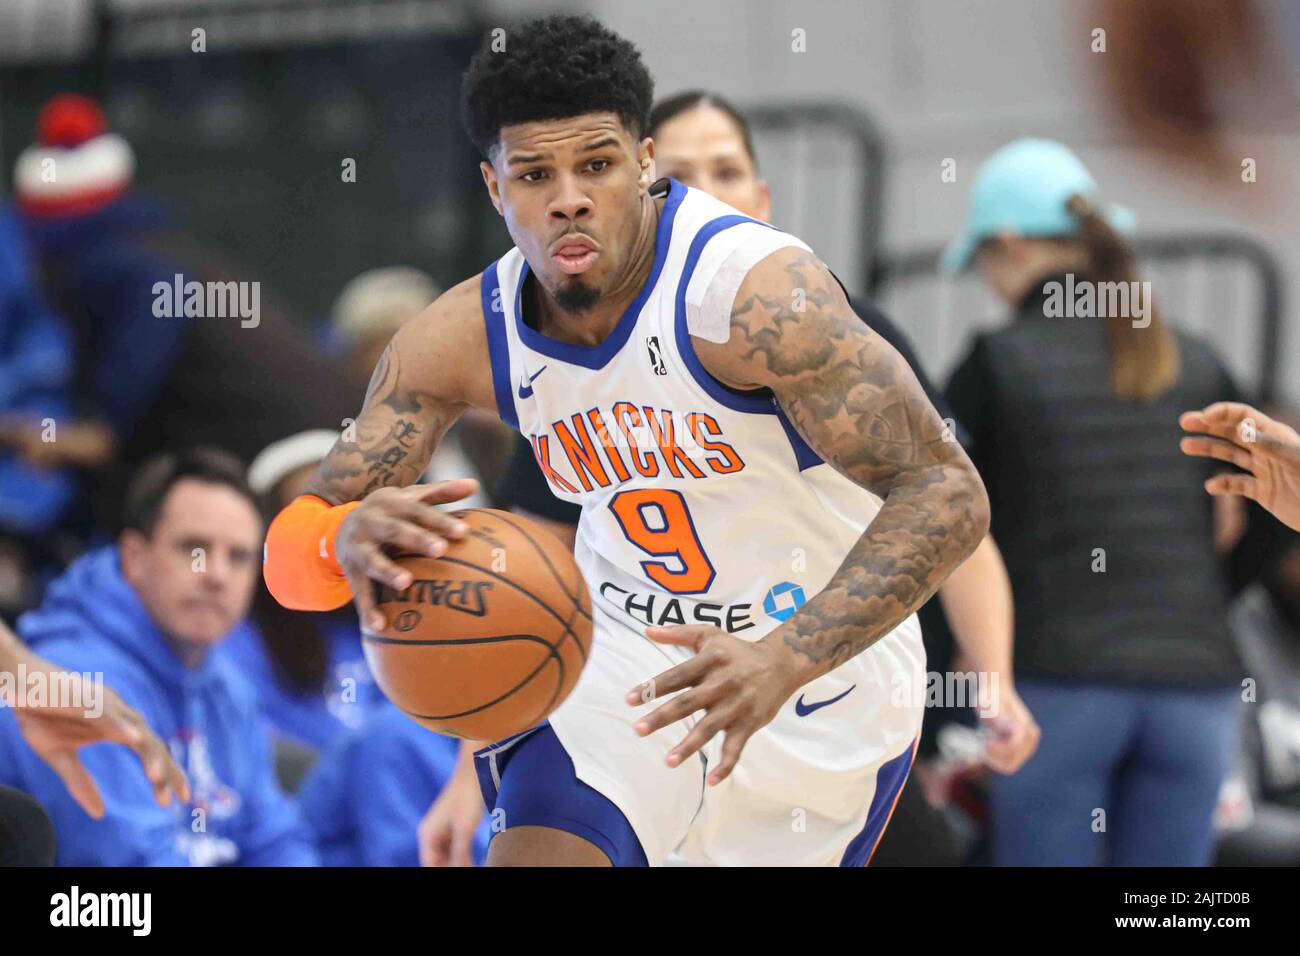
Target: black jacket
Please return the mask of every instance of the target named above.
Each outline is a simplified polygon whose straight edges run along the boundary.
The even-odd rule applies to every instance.
[[[1111,389],[1104,322],[1119,320],[1044,316],[1043,280],[1019,308],[1011,325],[978,337],[947,388],[948,401],[971,436],[967,449],[983,477],[992,504],[992,529],[1006,561],[1015,598],[1016,672],[1019,676],[1195,686],[1236,682],[1241,666],[1227,626],[1228,583],[1213,546],[1212,501],[1202,482],[1219,469],[1210,460],[1188,457],[1179,450],[1179,413],[1240,396],[1215,353],[1201,340],[1176,332],[1182,373],[1172,390],[1150,402],[1118,398]]]

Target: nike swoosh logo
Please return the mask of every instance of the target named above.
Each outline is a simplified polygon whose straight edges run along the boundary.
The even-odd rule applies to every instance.
[[[532,396],[533,392],[531,384],[547,367],[545,365],[535,373],[525,382],[521,380],[518,390],[518,396],[522,399],[526,399]]]
[[[804,695],[801,694],[797,701],[795,707],[797,716],[802,717],[809,715],[817,710],[835,703],[846,697],[850,692],[856,688],[855,684],[840,694],[830,699],[816,703],[806,705],[804,702]]]

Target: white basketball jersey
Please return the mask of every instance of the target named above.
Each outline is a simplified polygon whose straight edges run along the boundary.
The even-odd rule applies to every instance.
[[[582,506],[575,553],[597,608],[637,631],[651,624],[707,623],[749,640],[764,636],[824,587],[880,507],[880,499],[825,464],[800,437],[767,390],[741,392],[725,387],[701,367],[691,336],[726,341],[734,296],[748,268],[782,247],[809,248],[792,236],[745,216],[703,192],[670,180],[657,231],[654,265],[646,285],[603,343],[592,347],[561,343],[524,324],[520,294],[529,269],[517,247],[483,272],[482,291],[495,393],[501,416],[528,439],[553,494]],[[911,617],[905,629],[919,643],[919,628]]]

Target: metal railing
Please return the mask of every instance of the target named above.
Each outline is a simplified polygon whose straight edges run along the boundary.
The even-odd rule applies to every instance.
[[[865,291],[880,247],[884,201],[885,138],[873,120],[861,109],[844,103],[811,101],[758,104],[744,111],[750,123],[761,174],[771,185],[774,222],[809,244],[855,294]]]
[[[1133,242],[1143,271],[1165,320],[1210,342],[1243,389],[1259,401],[1270,402],[1277,397],[1284,284],[1279,262],[1267,248],[1249,236],[1230,233],[1190,233],[1138,237]],[[1005,323],[1008,310],[991,295],[971,270],[952,278],[939,273],[937,262],[941,249],[932,247],[878,257],[871,268],[869,288],[882,307],[908,332],[928,372],[942,382],[965,351],[973,334]]]

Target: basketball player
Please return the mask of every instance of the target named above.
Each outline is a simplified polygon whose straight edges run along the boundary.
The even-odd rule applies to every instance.
[[[990,533],[963,564],[945,580],[938,593],[960,655],[954,670],[975,672],[987,679],[985,763],[997,773],[1015,773],[1035,751],[1041,731],[1015,689],[1012,668],[1012,595],[1005,565]],[[715,93],[691,91],[670,96],[653,105],[647,133],[654,141],[656,171],[712,195],[743,214],[768,223],[773,207],[768,183],[761,177],[748,121],[734,105]],[[482,821],[483,809],[472,753],[482,745],[465,741],[456,774],[421,819],[419,839],[424,866],[470,865],[473,838]],[[517,513],[542,526],[574,548],[580,507],[553,495],[527,441],[521,438],[497,493]],[[891,837],[899,847],[923,843],[942,860],[935,833],[943,824],[938,811],[929,807],[916,780],[906,785],[895,813]],[[941,418],[952,419],[939,390],[929,382],[904,333],[871,300],[849,298],[850,309],[906,359]],[[882,856],[889,857],[890,838],[882,843]]]
[[[1040,732],[1014,689],[1012,670],[1012,597],[1006,567],[990,534],[937,592],[966,666],[959,668],[998,676],[989,712],[999,715],[991,724],[986,756],[990,767],[1001,773],[1013,773],[1033,754]],[[747,119],[735,106],[715,94],[692,91],[665,98],[651,110],[649,134],[655,141],[656,171],[712,195],[747,216],[769,223],[772,210],[769,184],[760,177]],[[945,419],[953,418],[938,389],[930,384],[904,333],[869,299],[849,299],[852,310],[907,360],[932,403]],[[545,495],[540,491],[526,496],[531,507],[524,512],[572,545],[576,529],[563,521],[573,506],[553,498],[554,512],[532,501]],[[545,484],[530,453],[517,462],[521,467],[512,485],[498,488],[498,495],[510,501],[523,483]]]
[[[1256,502],[1292,529],[1300,530],[1300,437],[1294,429],[1246,404],[1220,401],[1199,411],[1184,412],[1178,421],[1184,430],[1203,434],[1181,439],[1180,447],[1184,453],[1227,461],[1245,470],[1248,474],[1232,473],[1217,475],[1207,480],[1205,486],[1209,493],[1219,496],[1240,495]]]
[[[643,135],[654,86],[634,46],[588,18],[550,17],[513,31],[501,53],[483,46],[465,75],[465,125],[483,154],[484,185],[517,246],[481,274],[455,286],[397,334],[376,370],[352,441],[339,440],[306,494],[280,513],[267,535],[266,580],[287,607],[324,610],[354,597],[367,629],[383,627],[368,581],[405,589],[412,580],[385,549],[439,555],[466,530],[455,517],[430,507],[471,493],[471,480],[414,486],[441,434],[469,406],[490,410],[528,436],[552,488],[583,506],[576,556],[593,596],[595,635],[591,656],[573,693],[545,724],[486,747],[477,757],[485,796],[505,823],[488,852],[491,865],[864,864],[877,841],[911,763],[924,706],[924,656],[914,612],[987,533],[988,505],[981,481],[901,358],[852,313],[835,279],[801,241],[672,180],[653,180],[653,141]]]

